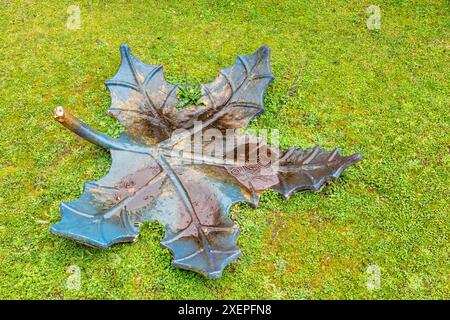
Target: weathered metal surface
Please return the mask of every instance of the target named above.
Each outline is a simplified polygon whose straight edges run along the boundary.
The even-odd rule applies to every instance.
[[[127,127],[125,131],[117,140],[95,131],[59,107],[55,111],[55,118],[66,127],[88,141],[110,150],[112,158],[112,165],[107,175],[95,182],[87,182],[80,198],[75,201],[61,203],[62,220],[51,227],[53,234],[74,239],[87,245],[105,249],[115,243],[136,241],[141,222],[157,220],[165,225],[165,235],[161,245],[172,252],[174,266],[194,271],[211,278],[219,277],[226,265],[241,255],[235,243],[240,228],[227,216],[231,206],[237,202],[244,201],[256,207],[261,192],[271,188],[287,199],[293,192],[306,190],[319,191],[326,181],[337,178],[343,170],[360,159],[360,154],[344,157],[336,150],[327,153],[318,147],[306,150],[292,148],[284,151],[263,143],[253,144],[245,135],[232,131],[231,140],[238,141],[231,150],[211,156],[196,152],[195,136],[212,129],[219,134],[230,128],[242,128],[263,111],[263,96],[266,88],[273,78],[269,63],[269,48],[263,46],[252,55],[240,56],[232,66],[221,71],[213,82],[202,86],[202,105],[177,110],[177,85],[169,84],[164,78],[161,65],[146,65],[133,56],[127,45],[121,47],[122,61],[118,73],[106,83],[113,97],[109,113]],[[201,151],[211,147],[211,140],[200,140]],[[271,157],[260,157],[261,148],[268,150]],[[252,162],[252,153],[257,151],[259,156]],[[202,127],[195,126],[196,122],[202,122]],[[191,152],[179,152],[187,149]]]

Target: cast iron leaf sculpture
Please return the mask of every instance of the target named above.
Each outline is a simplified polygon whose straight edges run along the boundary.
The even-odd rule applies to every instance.
[[[105,249],[115,243],[136,241],[141,222],[157,220],[165,225],[165,234],[162,245],[170,250],[174,258],[172,265],[200,273],[210,278],[220,277],[225,266],[238,257],[240,252],[236,245],[239,229],[228,216],[231,206],[240,200],[256,207],[261,192],[271,187],[287,199],[293,192],[307,190],[318,191],[327,181],[338,177],[344,169],[359,160],[360,154],[342,157],[337,149],[329,153],[318,147],[306,150],[292,148],[284,151],[268,145],[260,139],[256,143],[251,137],[229,129],[243,128],[256,116],[262,112],[264,91],[273,78],[269,63],[269,48],[263,46],[251,55],[240,56],[232,66],[221,71],[214,81],[201,87],[200,104],[177,110],[177,85],[169,84],[164,78],[161,65],[147,65],[136,58],[125,44],[121,47],[122,61],[118,73],[106,83],[112,98],[110,113],[127,128],[117,140],[93,130],[60,107],[55,110],[55,118],[66,127],[85,139],[109,150],[112,157],[112,165],[107,175],[95,182],[87,182],[80,198],[75,201],[61,203],[62,220],[51,227],[53,234],[74,239],[87,245]],[[231,149],[213,148],[215,155],[203,151],[222,145],[223,141],[211,142],[226,131],[228,141],[233,141]],[[214,138],[196,141],[196,135],[205,136],[209,130],[213,132]]]

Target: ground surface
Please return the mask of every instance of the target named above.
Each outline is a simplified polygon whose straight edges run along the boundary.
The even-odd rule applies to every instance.
[[[0,83],[0,298],[194,298],[273,298],[277,299],[370,298],[449,298],[448,275],[449,193],[449,33],[450,10],[449,1],[376,1],[381,10],[381,30],[369,30],[366,25],[370,1],[202,1],[195,4],[187,1],[147,1],[77,2],[81,10],[81,25],[79,31],[66,28],[70,1],[42,2],[1,0]],[[127,42],[138,57],[148,63],[162,63],[169,78],[180,79],[186,71],[191,79],[207,82],[214,78],[218,70],[232,64],[237,54],[249,54],[264,43],[272,48],[272,69],[276,78],[266,94],[266,113],[251,125],[257,128],[276,128],[280,130],[282,146],[310,147],[318,143],[328,150],[338,145],[345,155],[360,151],[365,158],[320,194],[301,193],[284,202],[276,193],[265,193],[258,209],[236,206],[231,213],[242,231],[238,241],[244,256],[226,269],[221,279],[212,281],[193,273],[172,268],[170,253],[159,246],[163,231],[161,225],[145,225],[137,243],[114,246],[108,251],[96,250],[49,234],[49,226],[60,219],[59,202],[73,200],[80,195],[84,181],[95,180],[106,174],[111,160],[108,153],[80,139],[52,120],[52,110],[60,104],[95,128],[113,134],[119,129],[106,114],[110,99],[103,82],[115,74],[120,60],[119,45]],[[82,285],[77,291],[73,285],[78,269]],[[287,94],[296,83],[298,87],[288,99]]]

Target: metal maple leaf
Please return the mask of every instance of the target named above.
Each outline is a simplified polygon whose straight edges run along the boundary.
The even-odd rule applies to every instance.
[[[360,154],[342,157],[337,149],[329,153],[318,147],[306,150],[292,148],[285,151],[272,147],[264,143],[252,144],[246,135],[232,132],[233,149],[211,157],[197,152],[183,153],[184,147],[194,145],[192,137],[209,129],[219,133],[231,128],[243,128],[256,116],[263,112],[263,94],[273,78],[269,63],[270,48],[263,46],[251,55],[240,56],[232,66],[221,71],[213,82],[202,86],[201,104],[177,110],[177,85],[169,84],[164,78],[161,65],[147,65],[136,58],[124,44],[121,48],[122,60],[117,75],[105,83],[111,92],[112,101],[109,113],[126,127],[125,132],[116,140],[90,128],[59,106],[55,111],[55,118],[70,130],[89,141],[111,151],[112,164],[108,174],[98,181],[85,183],[84,192],[77,201],[61,203],[62,220],[51,227],[53,234],[74,239],[87,245],[105,249],[115,243],[136,241],[141,222],[157,220],[165,225],[165,235],[161,245],[172,252],[174,266],[194,271],[211,278],[220,277],[225,266],[241,255],[236,243],[239,227],[227,216],[231,206],[240,200],[256,207],[261,191],[271,188],[287,198],[294,192],[306,190],[318,191],[327,181],[338,177],[343,170],[360,159]],[[263,147],[271,155],[277,155],[276,161],[262,157],[258,153]],[[212,145],[210,140],[200,142],[201,151]],[[255,150],[258,154],[252,164],[248,161]],[[239,148],[245,151],[240,155],[236,155]],[[201,127],[194,125],[201,122]]]

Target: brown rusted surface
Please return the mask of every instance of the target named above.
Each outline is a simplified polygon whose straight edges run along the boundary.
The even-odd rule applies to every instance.
[[[61,107],[57,107],[54,112],[54,118],[63,125],[70,130],[74,132],[77,132],[81,124],[81,122],[71,114],[65,110]]]

